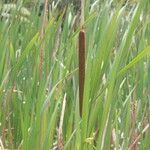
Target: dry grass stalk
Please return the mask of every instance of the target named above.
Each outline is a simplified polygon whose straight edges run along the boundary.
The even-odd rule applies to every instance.
[[[44,9],[43,22],[40,34],[40,40],[42,41],[44,37],[45,28],[48,21],[47,18],[48,20],[48,0],[45,0]],[[40,50],[40,79],[42,79],[43,70],[44,58],[44,46],[43,42],[42,42]]]
[[[65,110],[66,104],[66,95],[65,93],[63,101],[61,114],[59,126],[57,134],[58,137],[57,142],[57,148],[55,149],[59,150],[63,150],[63,137],[62,133],[63,123]]]
[[[116,144],[117,139],[116,132],[115,128],[113,128],[111,134],[111,143],[112,147],[116,148],[117,142]]]
[[[143,134],[145,134],[147,130],[148,130],[150,125],[148,123],[142,131],[141,134],[139,134],[131,145],[130,144],[129,150],[133,150],[133,149],[135,146],[135,144],[136,146],[138,142]]]
[[[132,110],[131,108],[131,116],[132,120],[131,125],[131,142],[134,142],[138,135],[138,133],[136,127],[137,113],[137,106],[138,104],[136,100],[135,100],[132,102],[131,106]],[[136,144],[138,143],[134,144],[134,148],[133,146],[132,150],[136,150],[138,145]],[[134,95],[134,99],[135,99],[136,95],[135,97]]]
[[[56,60],[56,58],[57,52],[60,46],[61,40],[61,32],[62,28],[61,30],[61,24],[60,24],[56,32],[55,38],[54,41],[54,45],[52,57],[54,60],[55,62]]]
[[[0,150],[4,150],[4,146],[2,141],[0,137]]]

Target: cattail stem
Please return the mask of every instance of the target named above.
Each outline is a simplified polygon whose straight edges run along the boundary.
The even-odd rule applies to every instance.
[[[83,0],[81,0],[81,15],[80,20],[81,18],[80,23],[80,27],[83,28],[84,22],[84,11],[85,1]]]
[[[82,29],[79,34],[79,54],[78,52],[79,56],[79,103],[80,111],[80,115],[82,118],[82,114],[83,100],[84,88],[85,72],[85,33],[83,29]]]

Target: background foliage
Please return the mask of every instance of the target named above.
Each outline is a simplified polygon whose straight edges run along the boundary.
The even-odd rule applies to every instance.
[[[50,3],[48,21],[44,21],[44,12],[39,16],[39,11],[40,2],[25,0],[27,1],[9,1],[7,5],[1,2],[0,5],[1,18],[0,25],[0,149],[25,149],[23,150],[38,149],[80,149],[84,150],[91,149],[133,149],[148,150],[150,147],[149,141],[150,135],[149,125],[150,117],[150,78],[150,63],[149,59],[150,45],[150,11],[150,4],[148,0],[125,1],[117,0],[91,0],[87,0],[85,4],[85,18],[86,46],[86,70],[84,90],[83,117],[81,118],[79,114],[78,73],[78,33],[80,29],[78,11],[75,10],[75,4],[71,3]],[[41,60],[41,49],[45,52]],[[39,68],[42,60],[43,68]],[[66,12],[62,10],[65,8]]]

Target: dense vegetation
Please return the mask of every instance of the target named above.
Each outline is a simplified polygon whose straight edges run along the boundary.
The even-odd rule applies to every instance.
[[[84,150],[99,149],[107,150],[111,149],[134,150],[138,149],[143,150],[150,150],[150,132],[149,128],[150,114],[150,59],[149,55],[150,51],[150,4],[149,0],[131,0],[127,1],[117,0],[86,0],[84,5],[85,19],[83,27],[86,35],[86,61],[82,115],[80,115],[79,106],[78,55],[78,37],[80,29],[80,4],[76,5],[73,0],[69,3],[56,1],[54,2],[50,1],[48,5],[43,5],[43,11],[36,1],[23,1],[7,1],[7,4],[0,2],[0,149],[46,150],[51,149]],[[49,12],[46,8],[49,4]]]

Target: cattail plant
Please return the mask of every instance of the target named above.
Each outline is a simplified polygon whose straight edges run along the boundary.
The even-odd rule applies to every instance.
[[[30,0],[21,2],[14,0],[13,7],[16,2],[15,9],[3,11],[6,5],[0,2],[2,20],[0,20],[0,149],[19,149],[28,150],[33,149],[37,150],[41,149],[46,150],[50,149],[57,150],[89,150],[96,149],[104,150],[115,149],[132,150],[136,149],[145,150],[150,150],[150,123],[149,119],[150,113],[150,43],[150,26],[149,15],[150,1],[148,0],[129,1],[122,7],[123,0],[90,0],[84,1],[78,0]],[[21,21],[22,15],[20,12],[25,6],[30,11],[30,15],[27,17],[28,21]],[[37,13],[36,2],[41,1],[43,5],[43,9],[39,17]],[[78,43],[78,59],[76,57],[75,49]],[[4,19],[3,15],[10,14],[10,17]],[[50,18],[48,18],[48,2],[50,10],[49,12]],[[35,4],[28,7],[27,2]],[[80,2],[77,7],[75,2]],[[76,65],[76,61],[78,61],[78,68]],[[78,76],[80,81],[76,82]],[[57,1],[60,4],[56,5]]]
[[[84,23],[84,0],[81,0],[81,16],[80,29],[81,27],[79,34],[79,42],[78,40],[79,44],[79,96],[80,112],[81,117],[82,115],[83,99],[84,89],[85,72],[85,33],[83,25]]]

